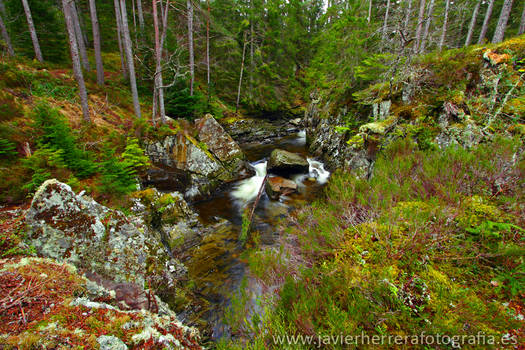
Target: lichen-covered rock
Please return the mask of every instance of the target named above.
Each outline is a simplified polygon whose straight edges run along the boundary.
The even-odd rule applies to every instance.
[[[168,190],[183,191],[185,197],[191,199],[208,195],[221,183],[233,181],[239,179],[245,167],[244,154],[236,143],[210,115],[206,116],[196,121],[195,125],[186,125],[186,129],[175,135],[168,136],[161,141],[150,142],[145,148],[146,153],[157,168],[163,170],[157,173],[163,184],[165,178],[169,179],[171,173],[180,179],[176,187]],[[150,175],[145,181],[156,185],[155,178]]]
[[[396,118],[392,117],[391,117],[384,120],[365,124],[360,127],[359,130],[362,133],[368,133],[380,135],[384,135],[390,128],[392,128],[396,121]]]
[[[239,143],[250,143],[254,142],[263,143],[269,143],[276,137],[291,135],[298,132],[300,126],[289,123],[284,119],[273,121],[269,121],[264,119],[246,118],[239,119],[235,118],[228,118],[221,122],[227,133],[235,140]]]
[[[161,193],[153,187],[145,190],[134,193],[135,202],[132,208],[136,214],[143,218],[147,225],[158,231],[163,240],[169,246],[170,252],[177,253],[195,246],[202,240],[204,229],[198,218],[198,214],[191,209],[181,194],[177,192],[165,193]]]
[[[97,340],[100,346],[100,350],[126,350],[128,349],[127,345],[118,338],[114,336],[109,335],[103,335],[97,338]]]
[[[308,172],[309,167],[309,163],[305,158],[298,154],[290,152],[280,149],[276,149],[272,151],[268,164],[268,171],[278,174],[285,174],[295,173]]]
[[[297,184],[293,181],[277,176],[269,177],[267,181],[265,186],[266,192],[270,198],[274,199],[278,199],[280,195],[287,195],[297,191]]]
[[[220,124],[210,114],[206,114],[204,117],[196,120],[195,124],[198,131],[198,137],[200,141],[206,145],[208,150],[226,167],[236,170],[241,168],[244,164],[244,155],[238,144],[234,141],[230,135],[226,133]]]
[[[65,260],[86,271],[91,271],[105,278],[118,282],[132,282],[142,287],[147,279],[168,286],[173,284],[177,277],[171,272],[169,266],[179,264],[170,258],[158,234],[144,226],[139,228],[120,212],[103,206],[89,197],[75,194],[68,185],[53,179],[43,183],[35,195],[26,216],[26,221],[28,228],[28,239],[40,255],[61,260]]]
[[[343,107],[337,115],[333,116],[321,117],[323,113],[320,109],[319,104],[319,99],[313,99],[305,115],[305,119],[307,139],[310,153],[322,159],[327,166],[333,169],[340,168],[355,172],[359,176],[368,176],[371,171],[371,167],[373,163],[373,158],[368,148],[368,141],[365,133],[352,135],[348,135],[348,132],[339,132],[336,127],[343,125],[343,118],[348,111]]]

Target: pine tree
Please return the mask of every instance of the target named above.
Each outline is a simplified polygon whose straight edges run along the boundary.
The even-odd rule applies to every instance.
[[[141,118],[141,112],[136,80],[136,76],[134,62],[132,43],[129,28],[127,14],[126,4],[126,0],[120,0],[120,7],[122,26],[123,40],[123,44],[126,55],[126,59],[127,63],[132,95],[133,103],[135,114],[137,118]]]
[[[194,63],[193,30],[193,6],[191,0],[187,0],[187,14],[188,36],[188,44],[189,58],[190,80],[190,96],[193,96],[194,82],[195,77],[194,72]]]
[[[481,44],[485,38],[492,13],[493,10],[494,0],[489,0],[489,2],[485,16],[481,31],[480,32],[479,38],[478,40],[478,44]]]
[[[33,45],[36,59],[41,62],[43,62],[43,57],[41,51],[39,42],[38,38],[32,17],[31,10],[30,8],[27,0],[22,0],[23,5],[26,18],[28,24],[29,30]]]
[[[101,52],[101,45],[99,24],[96,7],[95,0],[89,0],[90,13],[92,25],[93,39],[94,48],[95,54],[96,65],[97,75],[97,83],[102,86],[104,83],[104,73],[102,57]]]
[[[472,16],[464,46],[469,46],[471,43],[476,23],[477,17],[481,3],[481,0],[478,0],[474,9]]]
[[[5,13],[5,11],[1,11],[4,12],[0,14],[0,30],[7,49],[8,55],[13,56],[14,56],[14,50],[6,27],[2,17]]]
[[[502,41],[503,41],[506,28],[512,7],[513,0],[505,0],[499,18],[492,41],[494,43],[498,43]]]
[[[87,92],[81,67],[77,42],[77,36],[75,30],[75,26],[72,12],[74,4],[69,0],[62,0],[62,5],[65,19],[66,27],[68,33],[71,57],[74,75],[78,85],[79,93],[84,120],[89,122],[91,120],[90,116]]]

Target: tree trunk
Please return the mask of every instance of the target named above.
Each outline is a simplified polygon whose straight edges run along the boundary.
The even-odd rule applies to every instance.
[[[78,48],[77,39],[72,11],[73,4],[68,0],[62,0],[62,4],[69,41],[70,51],[74,75],[78,85],[84,121],[91,121],[90,116],[87,92],[81,67]]]
[[[83,68],[88,71],[90,71],[90,66],[87,54],[86,46],[83,38],[82,29],[81,30],[79,15],[74,0],[70,0],[71,2],[70,11],[71,9],[72,18],[77,38],[77,43]]]
[[[441,51],[443,47],[445,42],[447,29],[448,21],[449,10],[450,4],[450,0],[446,0],[446,4],[445,9],[443,24],[441,36],[439,44],[439,50]]]
[[[206,55],[207,77],[207,100],[209,105],[211,95],[211,91],[210,89],[211,85],[210,72],[210,34],[209,36],[210,28],[210,5],[209,0],[207,0],[207,10],[206,31]]]
[[[141,0],[137,0],[137,9],[139,22],[139,26],[142,34],[143,34],[144,26],[144,18],[143,11],[142,7]]]
[[[390,7],[390,0],[387,0],[387,4],[385,13],[383,26],[382,31],[382,41],[384,42],[386,38],[387,27],[388,23],[388,19]]]
[[[525,4],[524,2],[524,7],[522,12],[520,25],[519,29],[518,34],[519,35],[523,34],[525,31]]]
[[[125,50],[131,88],[132,95],[135,114],[137,118],[141,118],[141,113],[136,80],[135,68],[134,64],[132,47],[132,43],[129,30],[126,5],[126,0],[120,0],[120,6],[122,23],[123,39],[123,45]]]
[[[28,25],[30,34],[32,41],[35,53],[35,56],[38,61],[43,62],[43,58],[40,47],[37,34],[34,25],[32,17],[30,8],[27,0],[22,0],[22,2]]]
[[[425,4],[426,6],[425,0],[420,0],[420,5],[418,19],[416,30],[415,41],[414,51],[415,53],[419,52],[421,38],[423,27],[424,18],[425,12]]]
[[[3,2],[3,0],[0,0],[0,13],[5,16],[7,15],[5,5]]]
[[[513,0],[505,0],[504,4],[502,8],[498,22],[492,41],[494,43],[498,43],[502,41],[503,41],[506,28],[512,7]]]
[[[92,26],[94,47],[96,64],[97,78],[97,83],[102,86],[104,83],[104,73],[102,57],[101,52],[101,48],[100,33],[99,24],[96,7],[95,0],[89,0],[90,11]]]
[[[412,0],[408,0],[408,5],[405,19],[404,24],[403,31],[406,36],[406,31],[407,31],[410,20],[412,9]]]
[[[372,4],[372,0],[369,0],[368,18],[367,19],[368,23],[372,22],[371,21]]]
[[[122,38],[123,38],[122,31],[122,25],[121,12],[120,7],[119,0],[114,0],[115,15],[117,28],[117,36],[120,55],[122,73],[125,79],[126,77],[127,79],[127,70],[125,56],[125,51],[123,47]]]
[[[477,17],[481,3],[481,0],[478,0],[473,12],[467,36],[464,47],[465,46],[469,46],[471,43],[472,37],[473,35]]]
[[[3,39],[6,45],[8,54],[10,56],[14,56],[14,50],[6,27],[2,17],[2,14],[0,14],[0,29],[2,36]]]
[[[432,21],[433,10],[435,1],[434,0],[430,0],[425,26],[423,36],[422,38],[419,52],[422,53],[425,51],[427,39],[429,34],[430,25]]]
[[[242,58],[240,74],[239,82],[238,87],[238,91],[236,103],[236,114],[238,111],[239,107],[241,90],[243,75],[245,59],[245,55],[247,43],[246,36],[246,31],[244,32],[243,47]]]
[[[495,0],[489,0],[489,2],[485,16],[481,31],[479,36],[478,43],[479,44],[481,44],[485,38],[493,9],[494,1]]]
[[[193,96],[194,80],[194,60],[193,37],[193,6],[191,0],[187,0],[187,5],[188,37],[189,56],[190,76],[190,95]]]
[[[163,89],[162,66],[162,44],[161,37],[159,29],[159,25],[157,9],[157,4],[158,0],[153,0],[152,2],[154,26],[155,42],[155,54],[156,62],[155,81],[154,102],[154,106],[152,118],[154,124],[156,124],[156,118],[157,106],[159,107],[160,119],[163,124],[165,121],[165,113],[164,100]],[[167,13],[163,15],[163,22],[164,24],[164,19]],[[166,26],[163,26],[163,30],[166,31]],[[166,6],[166,11],[168,11],[168,6]]]

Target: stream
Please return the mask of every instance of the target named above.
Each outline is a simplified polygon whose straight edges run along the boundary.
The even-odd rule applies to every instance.
[[[214,193],[209,199],[194,203],[193,208],[199,215],[202,222],[207,225],[216,225],[218,229],[212,234],[204,237],[202,244],[192,252],[190,260],[186,262],[191,280],[195,282],[199,295],[205,301],[200,310],[199,318],[205,321],[210,332],[207,336],[212,340],[217,340],[223,337],[230,337],[229,327],[225,321],[225,314],[231,304],[231,296],[238,293],[244,278],[248,281],[252,310],[255,306],[257,297],[262,294],[262,289],[254,278],[250,276],[247,265],[240,257],[245,248],[239,239],[242,225],[242,214],[247,206],[252,207],[266,175],[266,165],[271,152],[277,148],[300,154],[307,158],[309,163],[309,173],[297,174],[291,178],[298,186],[297,192],[287,196],[281,196],[279,200],[270,200],[264,191],[256,208],[250,232],[258,231],[261,247],[274,246],[278,247],[279,243],[278,223],[294,209],[314,200],[318,197],[330,174],[324,167],[322,163],[308,157],[305,134],[303,130],[295,135],[278,138],[267,144],[256,143],[240,145],[256,173],[253,177],[229,184]]]

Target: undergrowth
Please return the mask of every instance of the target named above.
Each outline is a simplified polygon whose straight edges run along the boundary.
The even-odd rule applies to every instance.
[[[363,333],[370,335],[392,334],[397,335],[426,334],[471,335],[480,332],[499,340],[506,334],[513,344],[523,343],[523,334],[519,330],[523,323],[519,316],[525,291],[524,235],[525,201],[524,183],[525,159],[518,151],[523,144],[519,139],[498,138],[487,144],[482,144],[470,150],[451,147],[445,151],[421,150],[410,140],[403,139],[393,142],[377,159],[372,179],[366,180],[340,170],[334,174],[326,190],[327,200],[300,210],[294,227],[284,240],[295,238],[301,249],[251,255],[257,275],[273,274],[277,260],[289,261],[278,266],[284,280],[280,285],[278,297],[266,302],[267,308],[257,325],[247,321],[236,329],[248,339],[247,343],[222,342],[218,348],[280,349],[285,348],[301,349],[314,348],[320,344],[284,346],[273,342],[274,337],[286,335],[295,336],[357,335]],[[290,262],[302,260],[303,264],[299,268]],[[336,345],[327,348],[344,348]]]

